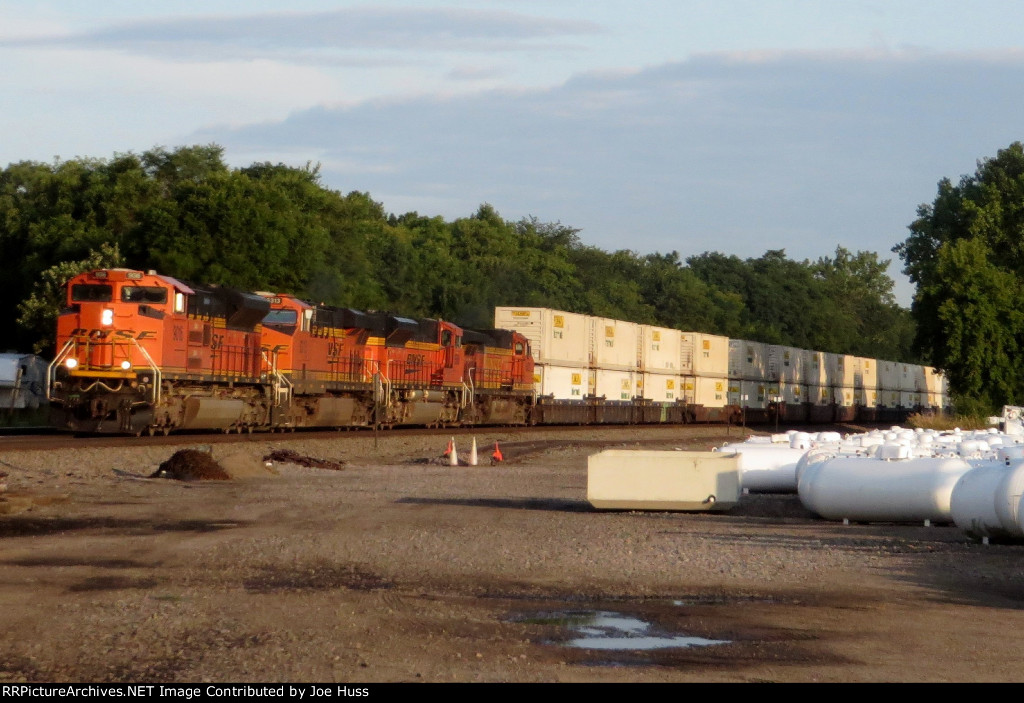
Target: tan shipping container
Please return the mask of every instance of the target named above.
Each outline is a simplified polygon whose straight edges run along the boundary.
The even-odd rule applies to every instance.
[[[831,387],[824,385],[807,385],[807,400],[814,405],[819,406],[827,406],[832,404],[833,400]]]
[[[852,388],[856,386],[856,382],[855,365],[856,357],[845,354],[826,354],[826,363],[832,362],[829,373],[829,385],[836,387],[848,387]]]
[[[534,360],[540,363],[568,366],[588,366],[590,358],[590,328],[588,316],[545,308],[517,307],[495,307],[495,328],[518,331],[530,340]]]
[[[549,396],[561,400],[583,400],[588,392],[589,370],[582,366],[565,366],[537,363],[534,368],[534,381],[536,393],[540,396]]]
[[[636,370],[640,367],[640,324],[607,318],[590,317],[590,364],[595,367],[605,369]]]
[[[682,398],[681,387],[681,381],[682,377],[674,375],[650,373],[637,374],[637,387],[636,396],[656,402],[674,402]]]
[[[722,378],[727,377],[729,368],[729,348],[730,340],[726,337],[695,332],[681,332],[681,373],[685,375]]]
[[[727,379],[723,378],[684,376],[682,380],[683,388],[683,399],[688,403],[711,408],[720,408],[727,405],[727,395],[728,383]]]
[[[768,381],[768,361],[769,345],[760,342],[732,339],[729,342],[729,370],[728,375],[730,379],[735,379],[757,381]]]
[[[900,390],[900,369],[901,365],[897,362],[884,360],[877,361],[878,366],[877,377],[877,388],[885,390]]]
[[[798,348],[779,345],[769,345],[768,374],[768,380],[776,380],[783,383],[796,384],[805,383],[803,369],[805,357],[804,350]]]
[[[854,407],[856,404],[856,389],[852,386],[832,386],[832,394],[833,402],[840,407]]]
[[[876,360],[871,358],[857,357],[853,357],[854,377],[854,386],[858,388],[871,389],[878,389],[878,366]]]
[[[679,330],[648,325],[640,325],[639,331],[641,348],[640,361],[640,370],[652,373],[668,372],[677,374],[681,372],[681,334]]]
[[[826,353],[812,350],[802,350],[803,357],[802,374],[803,382],[808,385],[821,386],[825,386],[829,385],[829,371]]]
[[[590,380],[589,389],[591,395],[611,401],[631,401],[634,396],[636,381],[636,372],[627,370],[605,369],[590,369]]]

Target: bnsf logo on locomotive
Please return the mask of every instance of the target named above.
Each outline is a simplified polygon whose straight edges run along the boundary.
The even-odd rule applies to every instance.
[[[153,331],[147,330],[136,333],[134,330],[113,330],[95,329],[77,328],[71,331],[71,336],[87,336],[94,339],[104,339],[108,337],[127,339],[135,339],[139,341],[147,339],[154,339],[157,334]]]

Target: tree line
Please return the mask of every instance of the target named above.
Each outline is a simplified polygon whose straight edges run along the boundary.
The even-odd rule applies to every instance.
[[[341,193],[322,186],[317,166],[294,167],[260,162],[244,168],[228,168],[219,145],[201,145],[64,161],[12,163],[0,173],[0,252],[7,267],[0,288],[9,304],[0,308],[0,329],[9,330],[7,348],[53,355],[54,318],[62,303],[62,286],[74,273],[104,265],[154,270],[186,281],[296,294],[312,302],[451,320],[466,327],[491,327],[495,305],[538,306],[797,347],[917,363],[921,359],[913,348],[915,325],[910,312],[896,304],[887,264],[871,252],[851,252],[839,246],[832,257],[800,261],[789,259],[782,249],[745,259],[712,251],[681,258],[678,252],[643,254],[628,250],[609,252],[583,243],[575,227],[528,218],[507,222],[487,203],[472,215],[452,221],[412,212],[395,216],[364,192]]]

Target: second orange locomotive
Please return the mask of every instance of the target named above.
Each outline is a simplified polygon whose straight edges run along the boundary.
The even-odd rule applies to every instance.
[[[362,427],[408,425],[517,424],[527,423],[534,400],[533,363],[528,341],[521,334],[503,330],[465,330],[449,322],[311,305],[293,296],[196,286],[152,272],[108,268],[77,275],[67,286],[67,306],[57,319],[57,355],[50,367],[48,392],[55,426],[79,432],[164,433],[177,429],[263,430],[305,427]]]

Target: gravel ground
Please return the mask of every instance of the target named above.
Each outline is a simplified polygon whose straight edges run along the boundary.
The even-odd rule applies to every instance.
[[[586,501],[586,457],[604,447],[706,450],[738,437],[719,428],[604,428],[522,436],[493,431],[476,434],[482,466],[447,466],[441,457],[449,435],[403,436],[344,433],[331,440],[274,434],[237,444],[203,445],[203,437],[184,438],[178,446],[0,452],[7,490],[0,494],[0,681],[159,682],[705,682],[1024,681],[1024,545],[976,545],[952,525],[847,525],[819,520],[792,495],[749,495],[727,513],[594,511]],[[233,478],[225,481],[185,481],[149,477],[183,446],[209,450]],[[495,467],[486,462],[496,440],[506,459]],[[457,451],[467,459],[471,435],[458,435]]]

